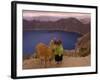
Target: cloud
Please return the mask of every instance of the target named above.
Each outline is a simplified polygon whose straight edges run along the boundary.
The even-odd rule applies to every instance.
[[[40,11],[28,10],[24,10],[23,13],[23,18],[26,19],[32,19],[34,17],[44,16],[53,17],[63,18],[74,17],[80,19],[85,18],[90,19],[91,18],[91,14],[89,13],[83,13],[79,12],[81,13],[69,12],[59,12],[45,11]]]

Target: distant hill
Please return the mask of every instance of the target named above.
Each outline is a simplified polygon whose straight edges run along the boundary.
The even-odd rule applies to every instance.
[[[23,29],[26,30],[62,30],[72,32],[78,32],[84,34],[89,32],[90,30],[90,22],[86,24],[85,24],[81,21],[75,18],[64,18],[54,21],[48,21],[34,20],[27,20],[23,19]]]

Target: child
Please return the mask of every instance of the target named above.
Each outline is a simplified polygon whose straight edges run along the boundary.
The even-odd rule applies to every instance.
[[[63,58],[63,48],[61,40],[58,40],[53,43],[57,46],[56,47],[54,52],[55,54],[55,60],[57,63],[58,64],[62,62]]]

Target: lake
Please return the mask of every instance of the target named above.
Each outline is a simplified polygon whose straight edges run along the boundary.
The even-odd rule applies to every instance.
[[[64,49],[70,50],[75,48],[75,44],[77,41],[77,40],[81,35],[79,33],[73,32],[59,31],[45,31],[39,30],[41,31],[37,30],[39,31],[33,30],[34,31],[30,30],[28,31],[23,31],[23,53],[26,54],[33,54],[35,52],[35,48],[37,44],[41,42],[46,44],[49,45],[49,43],[51,40],[52,39],[55,37],[56,39],[60,39],[62,42]]]

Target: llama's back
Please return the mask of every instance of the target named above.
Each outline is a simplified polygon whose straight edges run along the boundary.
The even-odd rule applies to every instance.
[[[43,43],[39,43],[38,45],[37,43],[36,49],[37,55],[40,57],[44,57],[46,55],[47,49],[48,48],[47,45],[46,45]]]

